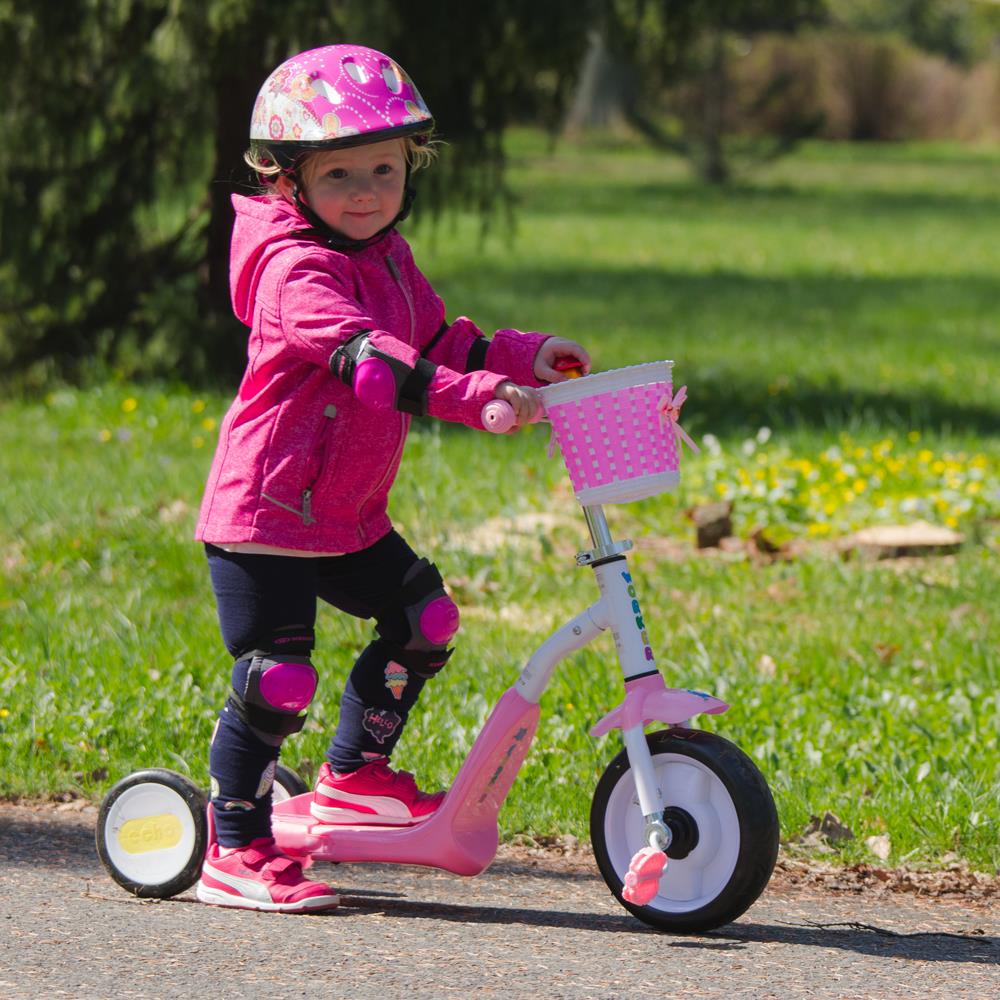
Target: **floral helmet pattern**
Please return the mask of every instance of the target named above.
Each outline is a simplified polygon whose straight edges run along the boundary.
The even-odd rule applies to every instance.
[[[425,141],[434,125],[432,115],[409,76],[393,59],[375,50],[358,45],[342,44],[316,48],[290,58],[271,73],[258,94],[252,114],[250,137],[252,146],[265,150],[282,168],[291,169],[303,152],[342,148],[409,136]]]

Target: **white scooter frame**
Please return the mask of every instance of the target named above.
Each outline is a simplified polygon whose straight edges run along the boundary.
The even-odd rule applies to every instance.
[[[663,820],[665,806],[643,727],[652,720],[677,726],[700,712],[723,713],[728,705],[700,692],[668,689],[656,667],[635,588],[624,554],[633,543],[613,541],[601,506],[583,508],[595,548],[578,556],[577,563],[593,567],[601,592],[601,599],[553,633],[533,654],[514,685],[502,697],[478,737],[439,809],[426,821],[407,827],[326,824],[311,817],[309,793],[276,803],[271,822],[276,844],[283,852],[305,859],[339,862],[372,861],[426,865],[465,875],[479,874],[493,860],[498,842],[497,816],[529,748],[539,719],[539,702],[559,662],[611,628],[625,680],[625,700],[593,726],[592,735],[599,736],[614,728],[621,728],[645,826],[642,847],[661,854],[660,877],[672,839],[672,830]]]

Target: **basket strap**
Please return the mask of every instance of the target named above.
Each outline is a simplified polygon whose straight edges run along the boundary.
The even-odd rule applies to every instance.
[[[547,456],[550,460],[555,456],[558,446],[558,441],[555,428],[549,420],[550,426],[550,433],[547,451]]]
[[[680,410],[686,398],[686,386],[682,386],[672,398],[667,394],[660,401],[657,407],[661,422],[662,423],[669,419],[673,425],[675,435],[681,444],[686,444],[695,453],[699,453],[700,449],[679,423]]]

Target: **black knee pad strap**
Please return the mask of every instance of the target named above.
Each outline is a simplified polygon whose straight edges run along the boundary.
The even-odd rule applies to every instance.
[[[395,643],[381,640],[385,645],[389,658],[410,670],[416,675],[426,679],[430,679],[441,671],[453,653],[455,649],[443,649],[426,651],[406,648]]]

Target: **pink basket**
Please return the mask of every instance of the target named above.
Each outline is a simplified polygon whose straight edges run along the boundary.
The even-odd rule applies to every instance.
[[[675,488],[679,481],[677,445],[672,421],[661,414],[664,401],[670,402],[672,395],[672,362],[662,361],[613,370],[547,386],[540,389],[546,410],[572,482],[576,497],[581,505],[628,502],[649,497]]]

